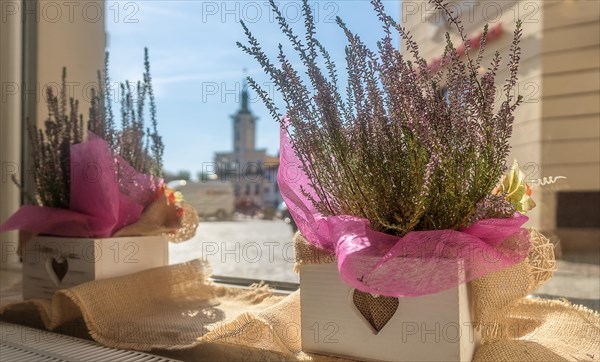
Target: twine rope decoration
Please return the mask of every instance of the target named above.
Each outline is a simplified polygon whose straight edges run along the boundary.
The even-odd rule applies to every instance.
[[[543,283],[552,278],[553,274],[557,267],[555,258],[554,247],[550,240],[536,230],[532,228],[530,229],[531,241],[531,249],[528,256],[531,275],[531,279],[530,289],[532,290],[542,285]]]

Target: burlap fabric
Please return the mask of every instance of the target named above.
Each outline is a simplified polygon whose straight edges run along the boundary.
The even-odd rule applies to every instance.
[[[191,239],[195,235],[199,222],[198,211],[188,203],[182,202],[180,207],[182,208],[183,212],[181,217],[176,216],[176,207],[173,203],[169,203],[166,196],[163,195],[145,209],[138,221],[119,230],[112,237],[143,236],[166,235],[169,241],[177,243]]]
[[[374,296],[370,294],[356,290],[353,291],[353,303],[370,325],[377,331],[380,332],[393,316],[398,308],[399,302],[398,298],[379,296]]]
[[[154,269],[122,277],[91,282],[57,292],[52,301],[38,300],[14,304],[0,308],[0,316],[3,320],[76,334],[82,332],[102,344],[113,347],[141,350],[190,361],[241,360],[261,361],[268,360],[329,360],[334,358],[301,353],[300,326],[300,300],[298,291],[286,297],[273,295],[266,286],[259,286],[246,290],[213,285],[206,279],[210,272],[208,266],[199,260],[188,263]],[[549,272],[535,273],[549,261],[536,259],[535,246],[528,260],[508,270],[472,282],[477,323],[484,336],[483,344],[476,351],[474,361],[598,361],[600,357],[600,317],[596,312],[564,302],[524,298],[530,288],[549,276]],[[304,254],[298,260],[312,260]],[[541,235],[532,235],[543,242]]]
[[[69,289],[58,291],[51,300],[33,300],[4,306],[0,310],[1,319],[9,322],[53,330],[82,337],[88,337],[106,346],[151,352],[179,359],[197,361],[232,360],[331,360],[332,358],[309,355],[301,352],[299,300],[298,292],[286,297],[273,295],[267,286],[261,285],[246,289],[217,286],[207,281],[210,270],[206,263],[197,260],[188,263],[153,269],[121,277],[85,283]]]

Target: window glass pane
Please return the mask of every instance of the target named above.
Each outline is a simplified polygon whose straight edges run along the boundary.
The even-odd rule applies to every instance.
[[[253,90],[246,88],[243,78],[247,75],[253,77],[283,109],[284,104],[277,95],[273,84],[264,74],[256,61],[236,47],[236,41],[247,41],[239,21],[244,20],[260,40],[271,58],[276,59],[278,43],[287,44],[266,1],[159,1],[107,2],[107,28],[112,80],[136,80],[143,71],[143,45],[149,48],[158,109],[159,129],[166,145],[165,166],[169,180],[185,177],[190,179],[182,191],[189,202],[194,204],[204,218],[194,239],[170,247],[171,264],[202,257],[209,261],[215,274],[296,282],[299,278],[293,272],[294,255],[292,226],[284,221],[290,216],[279,208],[282,200],[276,180],[279,146],[279,128]],[[342,17],[353,31],[360,33],[367,44],[372,44],[384,34],[368,1],[311,1],[310,5],[313,10],[320,40],[328,49],[340,70],[340,83],[344,84],[345,34],[335,23],[336,16]],[[284,14],[300,34],[303,24],[300,1],[279,2]],[[400,1],[385,1],[388,13],[399,19]]]

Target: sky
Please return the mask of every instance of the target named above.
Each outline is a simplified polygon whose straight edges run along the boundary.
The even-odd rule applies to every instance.
[[[231,117],[238,109],[244,71],[269,90],[279,104],[280,100],[270,81],[252,57],[242,52],[236,45],[236,41],[246,42],[240,20],[244,21],[263,45],[265,51],[275,62],[278,43],[282,43],[289,54],[294,52],[280,31],[266,0],[252,1],[145,0],[136,2],[120,1],[108,1],[106,11],[107,46],[110,53],[110,73],[112,81],[139,81],[143,72],[143,48],[149,48],[153,81],[157,102],[159,130],[166,147],[164,159],[165,169],[171,172],[187,170],[194,175],[203,168],[203,163],[212,163],[214,152],[232,150],[232,134]],[[310,4],[313,10],[317,29],[317,37],[325,46],[338,66],[342,84],[345,66],[344,55],[345,37],[335,22],[336,16],[340,16],[352,31],[361,35],[364,42],[374,49],[377,41],[383,34],[380,23],[368,0],[317,1],[311,0]],[[280,147],[278,125],[258,98],[251,92],[251,110],[259,118],[256,137],[257,148],[266,148],[270,154],[276,155]],[[303,21],[300,1],[280,1],[280,8],[299,35],[303,35]],[[400,0],[383,1],[388,14],[398,20],[400,13]]]

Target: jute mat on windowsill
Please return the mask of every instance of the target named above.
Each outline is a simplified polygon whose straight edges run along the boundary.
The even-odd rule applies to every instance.
[[[189,361],[242,360],[334,360],[323,356],[311,356],[302,352],[300,346],[300,321],[298,292],[287,297],[273,295],[267,286],[256,286],[250,289],[230,288],[209,283],[210,267],[204,262],[196,260],[187,263],[153,269],[121,277],[85,283],[69,289],[58,291],[51,300],[33,300],[7,305],[0,309],[0,319],[14,323],[52,330],[84,338],[90,338],[108,347],[145,351]]]
[[[66,333],[86,335],[100,343],[111,347],[146,351],[188,361],[243,360],[255,361],[278,360],[338,360],[331,357],[307,354],[301,351],[300,328],[300,300],[298,291],[286,297],[273,295],[266,286],[257,286],[249,290],[219,286],[207,282],[210,270],[207,264],[198,260],[187,263],[149,270],[121,277],[91,282],[57,292],[52,300],[33,300],[10,305],[0,308],[0,318],[9,322],[30,325]],[[541,235],[530,256],[524,263],[472,282],[475,314],[484,338],[474,357],[474,361],[600,361],[600,318],[597,312],[565,302],[523,298],[529,290],[549,276],[540,272],[547,260],[536,259],[536,253],[544,249]]]

